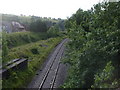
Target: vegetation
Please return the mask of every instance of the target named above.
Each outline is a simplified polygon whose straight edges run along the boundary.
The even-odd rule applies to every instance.
[[[11,75],[9,79],[7,79],[3,80],[3,88],[16,88],[25,87],[28,83],[29,82],[30,82],[32,78],[35,74],[37,69],[40,68],[40,67],[47,57],[48,55],[52,50],[62,39],[61,37],[56,37],[58,38],[50,38],[46,40],[42,40],[37,42],[32,43],[20,46],[10,49],[7,58],[6,56],[7,60],[11,60],[17,58],[28,58],[29,62],[28,60],[28,68],[26,70],[20,71],[22,70],[15,71],[11,71]],[[46,47],[42,46],[45,45],[46,45]]]
[[[45,24],[46,23],[40,20],[35,20],[37,21],[32,21],[30,25],[30,30],[34,32],[47,32],[47,25]]]
[[[4,31],[3,34],[3,44],[2,42],[3,48],[2,46],[3,51],[2,56],[4,60],[3,59],[3,63],[16,58],[28,58],[29,60],[28,66],[29,68],[23,71],[11,71],[11,75],[9,79],[5,80],[3,80],[3,88],[7,88],[11,87],[12,88],[25,87],[25,86],[31,79],[35,74],[35,72],[42,64],[47,57],[48,55],[51,51],[62,39],[60,36],[66,35],[66,33],[70,40],[67,46],[66,54],[64,59],[63,62],[65,63],[69,63],[71,67],[70,68],[68,73],[68,77],[66,81],[62,87],[65,88],[119,88],[120,86],[120,51],[120,2],[113,2],[115,3],[107,2],[103,2],[95,5],[90,10],[84,11],[82,9],[78,9],[78,11],[65,21],[65,20],[58,19],[44,18],[33,16],[20,16],[20,17],[13,15],[7,15],[3,14],[3,21],[9,21],[7,22],[16,21],[22,23],[26,28],[29,31],[25,32],[19,32],[8,34],[7,35]],[[63,31],[66,30],[68,31]],[[30,31],[32,32],[27,32]]]
[[[113,74],[114,68],[111,63],[111,62],[112,61],[108,62],[105,68],[106,69],[102,69],[104,70],[100,73],[95,75],[95,82],[93,83],[96,83],[92,86],[90,87],[95,88],[97,87],[102,88],[109,88],[107,87],[112,88],[118,87],[118,83],[120,83],[115,79],[114,81],[113,77],[114,75]]]
[[[59,19],[51,18],[44,17],[32,16],[27,16],[23,15],[19,16],[7,14],[2,14],[2,21],[6,23],[10,23],[9,24],[13,21],[19,22],[21,24],[25,27],[25,30],[30,31],[36,30],[33,32],[37,31],[41,31],[42,29],[43,28],[43,30],[44,28],[46,32],[46,27],[47,25],[47,29],[51,27],[51,26],[58,25],[60,29],[60,30],[64,30],[65,28],[64,24],[64,20],[57,18]],[[36,24],[38,28],[39,27],[41,26],[42,28],[37,29],[34,28],[37,28],[33,26],[36,26]],[[38,23],[41,25],[39,26],[38,27]]]
[[[68,78],[63,86],[65,88],[114,88],[118,88],[120,84],[120,69],[119,71],[120,65],[120,38],[120,2],[113,3],[107,2],[104,2],[94,5],[94,7],[90,9],[92,10],[84,11],[81,8],[66,21],[66,27],[68,30],[68,35],[70,39],[70,41],[67,47],[66,58],[65,56],[64,62],[70,63],[71,67],[69,73]]]
[[[14,32],[16,33],[11,33],[9,34],[3,33],[3,44],[5,41],[4,39],[6,39],[6,43],[7,43],[8,48],[10,48],[18,46],[29,43],[38,41],[39,40],[43,40],[48,38],[46,33],[41,33],[37,32],[39,33],[29,32]]]
[[[10,71],[10,77],[8,79],[4,79],[2,84],[3,88],[16,88],[25,87],[35,74],[37,69],[40,68],[40,67],[46,59],[49,54],[56,45],[63,39],[59,34],[59,30],[57,30],[57,33],[51,34],[49,34],[50,33],[52,33],[52,29],[55,31],[53,27],[48,33],[48,31],[47,33],[48,27],[45,21],[42,21],[39,17],[37,18],[32,18],[32,21],[30,21],[28,27],[29,31],[23,32],[6,33],[4,29],[3,31],[2,34],[2,63],[5,63],[11,60],[18,58],[28,58],[29,62],[28,63],[28,68],[24,70]],[[9,22],[13,21],[13,19],[18,19],[16,18],[18,17],[14,18],[14,15],[12,19],[11,17],[10,21],[9,18],[2,18]],[[26,24],[27,24],[27,22],[23,23]],[[18,20],[18,21],[22,20],[23,19]],[[50,25],[49,27],[51,27]],[[57,37],[58,36],[60,37]]]
[[[39,40],[43,40],[48,38],[46,33],[41,33],[27,32],[17,32],[9,34],[8,34],[4,32],[3,31],[2,37],[3,35],[2,40],[2,44],[3,48],[2,46],[3,53],[2,51],[2,56],[3,62],[2,60],[3,63],[7,61],[10,61],[5,57],[9,57],[7,56],[10,48],[16,47],[22,45],[26,45],[24,44],[35,42]]]
[[[47,32],[49,36],[58,36],[59,34],[59,28],[56,26],[52,26],[52,28],[51,26]]]
[[[2,63],[5,63],[11,60],[18,58],[28,58],[29,60],[28,65],[28,69],[21,71],[22,70],[14,71],[10,71],[10,78],[6,79],[3,80],[3,88],[14,88],[25,87],[28,83],[35,74],[36,71],[42,64],[54,47],[63,39],[59,33],[62,28],[63,31],[64,27],[64,24],[63,26],[64,20],[59,19],[43,18],[35,16],[23,16],[25,15],[18,16],[14,15],[2,14],[3,27],[2,38],[2,50],[0,51],[4,51],[2,53]],[[18,32],[6,33],[7,31],[5,27],[9,27],[9,29],[8,30],[12,28],[13,29],[11,24],[13,21],[17,22],[24,26],[26,32]],[[54,26],[58,26],[57,28]],[[56,28],[51,28],[54,27]],[[62,36],[64,35],[63,33]]]

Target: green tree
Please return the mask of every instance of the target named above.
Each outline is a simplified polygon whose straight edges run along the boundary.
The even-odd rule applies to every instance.
[[[120,56],[120,47],[119,49],[120,41],[120,33],[119,24],[118,26],[120,19],[119,21],[120,11],[120,2],[116,3],[108,3],[105,2],[94,5],[94,7],[90,9],[92,10],[84,11],[80,9],[66,21],[66,27],[70,40],[69,42],[66,56],[65,61],[71,64],[71,68],[69,77],[64,87],[68,88],[73,87],[86,88],[90,88],[94,83],[94,75],[102,70],[110,60],[111,61],[114,63],[113,66],[115,68],[114,77],[110,78],[111,80],[112,78],[118,80],[120,79],[120,74],[117,72],[120,72],[119,67],[120,69],[120,60],[119,62]],[[117,86],[110,86],[115,88]],[[111,68],[110,68],[111,70],[113,69]]]
[[[58,26],[51,26],[47,32],[49,36],[58,36],[59,34],[59,30]]]
[[[35,20],[37,21],[33,21],[30,25],[30,31],[37,32],[47,32],[47,27],[45,23],[46,22],[44,22],[40,20]]]

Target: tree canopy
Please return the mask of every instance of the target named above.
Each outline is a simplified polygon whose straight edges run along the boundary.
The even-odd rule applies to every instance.
[[[64,86],[64,88],[112,88],[117,88],[120,84],[119,79],[120,81],[120,69],[119,71],[120,65],[120,17],[120,2],[116,2],[112,3],[108,2],[104,2],[94,5],[94,7],[90,9],[92,10],[83,11],[81,8],[67,20],[65,25],[67,29],[68,35],[70,39],[69,46],[68,44],[68,49],[65,60],[66,62],[70,63],[71,67],[70,74],[68,79]]]
[[[47,25],[45,24],[46,23],[40,20],[35,20],[37,21],[33,21],[30,25],[30,30],[34,32],[46,32],[47,30]]]

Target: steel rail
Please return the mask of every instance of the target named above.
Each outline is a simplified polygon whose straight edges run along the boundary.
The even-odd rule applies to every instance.
[[[52,90],[54,87],[55,82],[58,72],[60,65],[60,61],[61,57],[60,56],[59,61],[55,74],[55,76],[53,78],[50,88],[50,90]],[[63,55],[63,51],[61,55],[62,57]]]
[[[58,53],[56,54],[53,61],[45,74],[40,85],[39,84],[38,90],[41,90],[43,86],[48,75],[55,61],[57,56],[59,53],[60,52],[56,52]],[[60,51],[58,50],[62,50],[61,49],[63,45],[66,41],[68,39],[64,39],[64,40],[61,45],[59,49],[57,50]]]

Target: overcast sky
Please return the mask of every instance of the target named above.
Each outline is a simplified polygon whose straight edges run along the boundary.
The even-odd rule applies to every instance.
[[[19,14],[28,15],[32,15],[44,17],[60,18],[64,19],[71,16],[74,13],[80,8],[82,8],[84,10],[90,9],[93,5],[98,3],[99,2],[103,0],[1,0],[0,3],[1,3],[0,6],[0,13],[9,14],[21,15]]]

